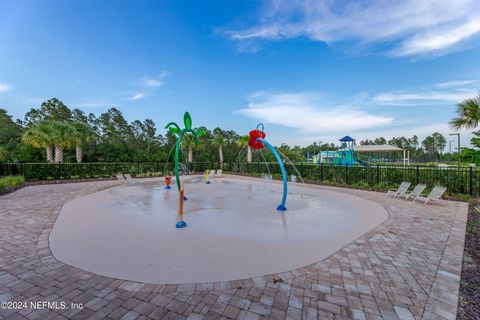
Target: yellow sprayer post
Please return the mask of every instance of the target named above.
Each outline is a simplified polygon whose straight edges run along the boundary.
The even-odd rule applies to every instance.
[[[207,169],[205,175],[206,184],[210,184],[209,177],[209,171],[211,170]]]

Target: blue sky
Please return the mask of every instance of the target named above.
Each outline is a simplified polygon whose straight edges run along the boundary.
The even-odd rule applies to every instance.
[[[0,1],[0,107],[5,108],[15,117],[22,118],[25,112],[54,96],[70,105],[98,115],[109,107],[117,106],[128,120],[151,118],[160,127],[170,121],[180,121],[185,110],[190,111],[195,125],[228,128],[245,134],[262,121],[271,142],[305,145],[315,141],[333,142],[347,134],[359,139],[418,134],[421,138],[436,131],[450,133],[447,123],[454,115],[455,104],[465,98],[474,96],[480,89],[480,2],[476,0],[436,1],[430,0],[392,1],[245,1],[46,1]],[[464,133],[463,144],[470,136]]]

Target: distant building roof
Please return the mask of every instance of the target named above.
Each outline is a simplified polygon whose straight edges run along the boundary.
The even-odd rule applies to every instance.
[[[349,136],[346,136],[342,138],[338,141],[345,142],[354,141],[354,139]]]
[[[405,149],[400,148],[390,145],[385,144],[383,145],[357,145],[354,147],[354,151],[357,152],[379,152],[398,151],[402,151]]]

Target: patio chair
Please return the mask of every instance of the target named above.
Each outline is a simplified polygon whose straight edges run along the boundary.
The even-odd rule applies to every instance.
[[[414,198],[414,203],[416,200],[423,201],[425,205],[426,204],[429,202],[436,201],[438,201],[445,192],[447,189],[446,187],[438,186],[437,186],[432,189],[432,191],[425,197],[419,195]]]
[[[132,178],[130,174],[124,174],[125,178],[125,181],[127,185],[132,185],[136,183],[136,181]]]
[[[122,175],[124,174],[117,174],[116,177],[119,182],[124,183],[126,184],[126,180],[124,176]]]
[[[403,195],[408,189],[410,187],[411,183],[405,181],[401,183],[397,190],[391,189],[387,191],[387,195],[395,197],[398,197],[399,195]]]
[[[424,184],[418,184],[411,192],[407,191],[402,194],[398,195],[398,198],[404,197],[406,199],[404,200],[408,200],[412,196],[414,200],[417,196],[420,196],[423,191],[426,187],[426,185]]]

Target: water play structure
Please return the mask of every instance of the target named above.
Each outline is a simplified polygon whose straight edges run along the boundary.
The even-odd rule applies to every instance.
[[[282,174],[283,186],[283,193],[282,197],[281,204],[277,206],[277,211],[286,211],[287,209],[285,205],[287,196],[287,174],[285,169],[283,163],[282,159],[276,149],[269,143],[265,139],[266,135],[264,132],[264,125],[260,122],[255,130],[250,131],[249,136],[249,145],[252,149],[261,150],[265,146],[273,153],[279,165]],[[258,129],[261,127],[261,130]]]
[[[175,146],[175,158],[174,171],[176,179],[176,183],[179,193],[181,187],[180,183],[179,170],[179,163],[180,145],[184,136],[189,133],[193,134],[196,142],[198,143],[198,137],[202,136],[205,132],[200,128],[192,129],[192,120],[190,115],[187,111],[184,114],[184,122],[185,128],[181,130],[177,123],[173,122],[168,123],[165,127],[167,129],[173,134],[177,134],[178,136]]]
[[[392,157],[387,155],[394,153],[403,153],[403,164],[405,165],[409,164],[409,153],[407,150],[390,145],[385,144],[379,145],[355,145],[355,139],[347,135],[339,140],[340,144],[338,150],[332,150],[320,151],[319,153],[311,155],[307,155],[307,160],[319,164],[346,165],[360,165],[367,166],[372,163],[379,162],[390,162]]]
[[[178,136],[175,146],[175,156],[174,171],[176,179],[176,183],[179,193],[180,200],[179,209],[179,219],[176,224],[176,228],[183,228],[187,226],[187,225],[183,219],[183,202],[188,199],[184,194],[184,189],[183,185],[180,180],[179,171],[179,163],[180,145],[184,136],[190,133],[194,136],[196,143],[198,143],[198,137],[202,136],[205,132],[200,128],[192,129],[192,120],[190,115],[187,111],[184,114],[184,123],[185,127],[184,129],[180,129],[179,125],[174,122],[169,123],[164,127],[167,129],[173,134],[177,134]],[[169,183],[167,186],[169,187]]]

